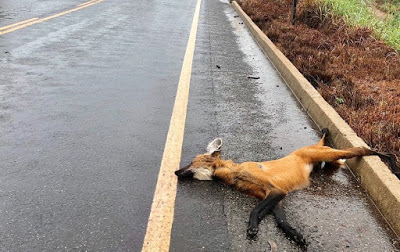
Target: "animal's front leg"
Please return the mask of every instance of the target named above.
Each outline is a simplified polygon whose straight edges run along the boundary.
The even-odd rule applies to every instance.
[[[296,230],[287,222],[285,212],[282,205],[282,202],[279,202],[272,211],[277,222],[278,227],[287,235],[290,239],[298,244],[303,251],[307,250],[307,244],[302,234],[301,234]]]
[[[286,195],[285,193],[281,192],[271,192],[268,196],[255,207],[252,210],[250,215],[248,227],[247,231],[247,235],[251,238],[253,238],[258,232],[258,227],[259,223],[264,216],[275,207],[275,205],[283,199]]]

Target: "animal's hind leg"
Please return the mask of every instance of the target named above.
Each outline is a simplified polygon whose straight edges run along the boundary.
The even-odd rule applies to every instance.
[[[323,135],[322,136],[321,140],[316,144],[313,146],[320,147],[325,146],[326,144],[326,138],[328,137],[329,133],[329,132],[328,128],[323,128],[321,131]],[[322,167],[324,162],[318,162],[317,166],[316,164],[315,167],[323,168]],[[339,165],[334,165],[336,164],[332,165],[335,167],[339,167]],[[329,163],[331,163],[330,161]]]
[[[371,155],[376,155],[378,156],[382,159],[388,162],[389,164],[389,166],[393,174],[395,174],[400,180],[400,170],[397,165],[397,160],[395,155],[390,153],[384,153],[373,151],[371,149]]]
[[[264,216],[275,207],[275,205],[283,199],[286,195],[286,194],[282,192],[278,192],[274,191],[274,192],[269,193],[269,195],[255,207],[252,210],[250,216],[248,225],[247,234],[250,238],[254,237],[258,232],[258,227],[259,223]]]
[[[307,244],[302,234],[301,234],[292,227],[290,225],[287,221],[286,218],[285,212],[282,205],[282,202],[279,202],[275,207],[273,210],[273,213],[276,220],[278,226],[288,237],[299,245],[303,250],[307,250]]]
[[[326,143],[326,138],[329,134],[329,132],[328,128],[325,128],[321,130],[321,131],[323,135],[321,139],[315,146],[324,146]]]
[[[315,163],[323,161],[328,162],[332,162],[336,161],[340,159],[349,159],[355,157],[376,155],[385,160],[389,162],[390,168],[393,173],[400,179],[400,170],[397,166],[396,158],[395,155],[388,153],[383,153],[374,151],[368,148],[362,147],[356,147],[350,148],[343,150],[334,149],[329,147],[323,146],[315,146],[305,150],[302,154],[310,158],[312,163]]]
[[[389,163],[389,166],[392,172],[400,179],[400,170],[397,164],[396,156],[390,153],[386,153],[378,152],[362,147],[357,147],[359,148],[352,148],[342,151],[346,151],[349,153],[347,153],[342,157],[331,160],[333,161],[323,160],[324,161],[328,162],[334,166],[340,166],[344,164],[338,159],[346,159],[351,158],[357,156],[363,156],[376,155],[378,156]],[[326,142],[326,138],[329,134],[329,132],[328,128],[325,128],[321,130],[323,134],[323,135],[320,141],[314,146],[319,147],[325,146]],[[343,155],[344,154],[338,152],[338,153],[333,154]],[[336,151],[340,151],[342,150],[338,150]],[[335,152],[335,149],[331,149],[334,150]]]
[[[321,161],[330,162],[341,159],[349,159],[355,157],[362,156],[375,155],[373,151],[367,148],[363,147],[355,147],[342,150],[336,149],[331,148],[326,146],[315,146],[302,151],[300,155],[304,155],[304,156],[309,158],[311,162],[315,163]]]

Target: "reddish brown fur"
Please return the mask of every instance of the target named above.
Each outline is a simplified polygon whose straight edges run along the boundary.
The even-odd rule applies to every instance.
[[[339,150],[324,146],[324,136],[320,142],[315,145],[302,148],[295,151],[289,155],[280,159],[276,160],[261,162],[246,162],[238,164],[230,160],[221,160],[219,151],[209,154],[198,155],[191,163],[191,169],[196,170],[196,168],[209,169],[215,177],[227,184],[233,186],[243,192],[261,199],[264,199],[273,191],[286,194],[292,191],[301,189],[309,185],[309,176],[312,170],[313,166],[322,161],[329,162],[335,162],[340,159],[346,159],[358,156],[371,155],[372,151],[363,147],[352,148],[344,150]]]
[[[246,162],[238,164],[230,160],[223,160],[220,156],[220,149],[222,144],[222,140],[218,138],[211,142],[207,147],[207,154],[199,155],[189,165],[175,172],[178,177],[188,177],[193,176],[193,178],[203,180],[209,180],[216,178],[236,188],[241,191],[258,198],[262,200],[251,212],[247,232],[248,237],[253,237],[257,234],[259,222],[268,212],[272,211],[279,226],[282,230],[290,239],[294,241],[305,251],[307,247],[307,243],[302,234],[297,231],[287,223],[284,211],[279,202],[291,191],[301,189],[309,185],[309,177],[314,165],[322,161],[333,163],[337,163],[339,159],[346,159],[358,156],[375,155],[385,158],[390,162],[392,171],[400,178],[400,171],[396,166],[396,161],[393,155],[386,153],[379,153],[363,147],[357,147],[344,150],[339,150],[324,146],[325,138],[325,134],[320,141],[315,145],[302,148],[295,151],[289,155],[280,159],[276,160],[261,162]],[[329,129],[323,129],[323,133],[328,134]]]

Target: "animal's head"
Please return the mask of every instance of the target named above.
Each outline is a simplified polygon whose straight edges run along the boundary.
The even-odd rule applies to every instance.
[[[197,156],[192,160],[190,164],[174,172],[180,178],[192,178],[200,180],[212,180],[215,170],[220,159],[220,150],[222,143],[222,139],[218,138],[210,142],[206,148],[207,152],[203,154]]]

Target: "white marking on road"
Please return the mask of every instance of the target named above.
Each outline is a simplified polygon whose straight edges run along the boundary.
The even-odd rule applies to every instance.
[[[174,214],[174,209],[177,186],[177,178],[173,172],[179,168],[180,162],[184,131],[191,76],[192,65],[197,31],[201,0],[198,0],[195,10],[192,24],[187,46],[179,80],[175,102],[173,109],[168,133],[157,182],[146,232],[142,249],[143,252],[152,251],[169,251],[171,232]]]

